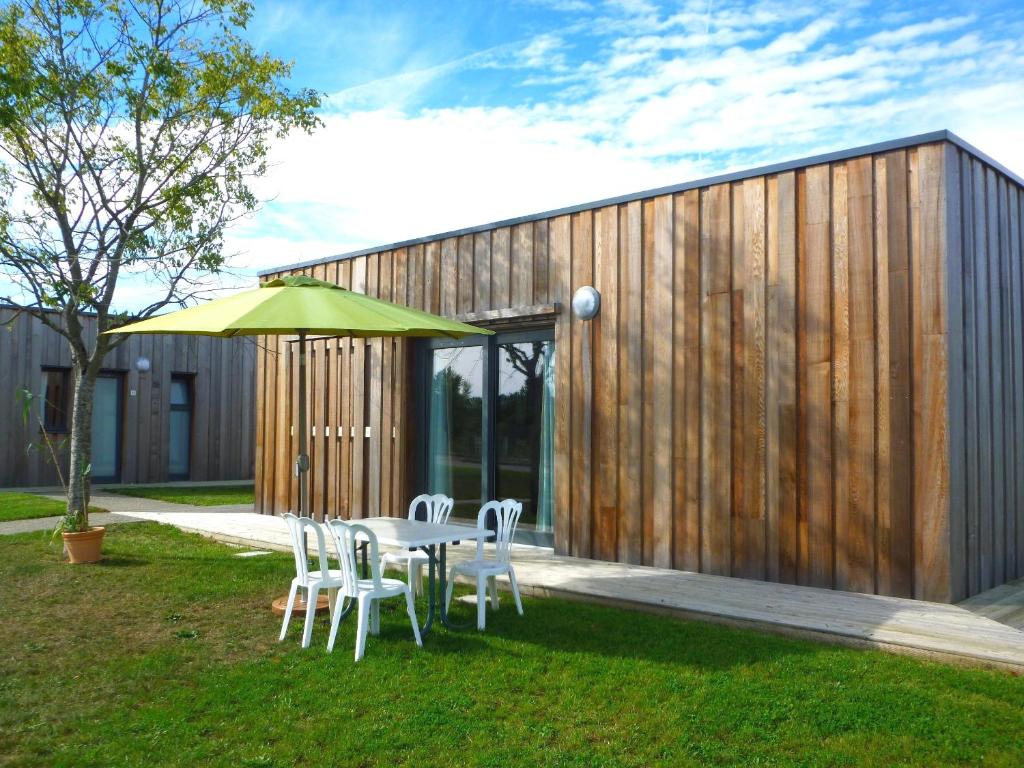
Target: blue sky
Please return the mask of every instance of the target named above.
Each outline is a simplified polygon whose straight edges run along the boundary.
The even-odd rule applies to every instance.
[[[1024,3],[1009,0],[971,3],[759,2],[616,0],[548,0],[401,2],[310,2],[303,0],[258,1],[247,35],[257,47],[294,62],[293,83],[324,92],[323,127],[311,137],[295,134],[274,145],[270,173],[255,186],[265,205],[230,233],[233,273],[220,280],[222,286],[254,285],[257,270],[759,165],[946,127],[1024,175]],[[123,307],[138,303],[151,289],[136,278],[125,283],[117,298]]]
[[[706,175],[949,127],[1019,173],[1024,166],[1024,5],[1012,2],[947,3],[651,2],[647,0],[519,0],[512,2],[258,2],[249,38],[260,47],[295,62],[294,81],[325,92],[324,127],[312,138],[293,136],[276,147],[272,172],[258,187],[267,204],[231,236],[247,276],[254,270],[702,177]]]

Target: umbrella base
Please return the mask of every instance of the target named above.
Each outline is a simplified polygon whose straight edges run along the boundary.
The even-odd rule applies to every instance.
[[[288,601],[288,596],[286,595],[273,600],[271,608],[274,614],[280,616],[284,616]],[[298,596],[292,610],[292,617],[301,617],[306,615],[307,607],[307,603]],[[329,612],[329,601],[326,595],[321,594],[317,596],[315,612],[319,614]]]

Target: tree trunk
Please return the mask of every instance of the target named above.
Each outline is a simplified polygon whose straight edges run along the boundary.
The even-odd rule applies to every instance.
[[[90,487],[90,476],[87,470],[91,461],[91,433],[94,391],[97,372],[92,370],[93,366],[76,364],[73,371],[74,379],[74,393],[71,423],[67,510],[69,514],[78,514],[82,530],[88,530],[88,503]]]

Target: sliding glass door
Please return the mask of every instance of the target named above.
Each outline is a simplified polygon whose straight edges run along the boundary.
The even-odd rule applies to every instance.
[[[434,349],[431,353],[427,459],[427,488],[430,493],[444,493],[456,500],[452,513],[459,517],[471,518],[482,504],[483,394],[483,349],[480,345]]]
[[[419,445],[419,486],[424,492],[445,493],[455,498],[454,516],[474,521],[481,503],[493,498],[514,498],[523,503],[521,538],[550,546],[553,523],[554,344],[550,330],[502,334],[460,341],[434,340],[424,343],[420,356],[419,421],[424,427]]]
[[[524,504],[521,524],[533,525],[537,531],[552,531],[553,426],[554,422],[553,340],[497,344],[497,383],[494,434],[496,485],[495,498],[515,498]]]

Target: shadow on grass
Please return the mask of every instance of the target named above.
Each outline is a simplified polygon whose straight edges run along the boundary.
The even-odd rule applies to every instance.
[[[148,565],[153,561],[148,559],[129,555],[119,555],[105,556],[103,560],[95,565],[107,568],[117,568],[138,567]]]
[[[620,608],[553,598],[524,598],[524,616],[518,616],[511,594],[502,592],[498,611],[487,606],[486,630],[481,633],[476,630],[476,604],[457,599],[473,592],[460,585],[451,608],[452,621],[467,628],[450,631],[441,624],[438,610],[431,633],[423,640],[430,652],[449,655],[495,654],[495,643],[524,644],[543,648],[554,656],[566,654],[631,660],[673,668],[721,671],[744,666],[776,664],[788,657],[816,655],[835,651],[832,646],[743,629]],[[382,614],[391,616],[389,636],[398,637],[405,608],[396,601],[394,605],[382,604]],[[426,600],[417,600],[417,613],[422,623],[426,617]]]

